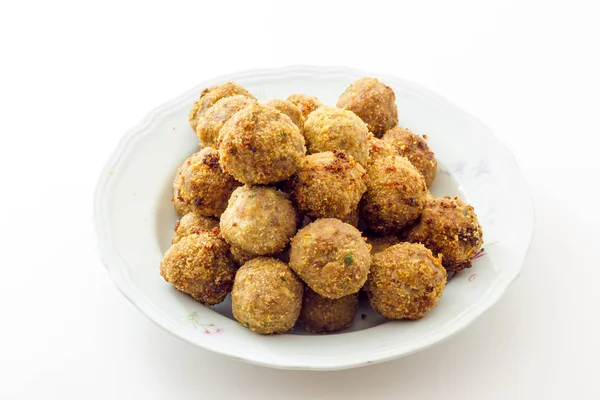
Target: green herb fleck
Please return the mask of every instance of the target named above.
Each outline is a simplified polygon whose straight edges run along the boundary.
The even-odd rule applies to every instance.
[[[348,266],[354,263],[353,256],[353,254],[352,253],[348,253],[344,258],[344,262],[346,266]]]

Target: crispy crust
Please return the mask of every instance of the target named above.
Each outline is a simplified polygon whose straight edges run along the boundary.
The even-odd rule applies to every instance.
[[[323,297],[316,293],[307,286],[304,291],[302,311],[299,318],[299,322],[308,332],[317,333],[324,333],[342,330],[348,327],[352,322],[357,311],[358,305],[358,293],[351,294],[337,299],[330,299]]]
[[[392,89],[374,78],[365,77],[351,84],[340,96],[337,103],[337,107],[349,110],[353,112],[358,116],[367,124],[369,129],[376,137],[380,138],[385,132],[398,124],[398,114],[397,107],[395,103],[395,95]]]
[[[374,255],[368,282],[365,287],[371,304],[376,311],[388,319],[420,319],[433,307],[437,305],[437,301],[441,295],[446,283],[446,271],[442,266],[440,258],[435,258],[429,249],[420,244],[406,243],[401,243],[390,247],[383,251]]]
[[[290,266],[296,273],[310,288],[323,297],[335,299],[358,292],[366,280],[369,271],[370,261],[370,247],[362,237],[360,231],[350,225],[333,218],[323,218],[314,222],[301,229],[291,241]]]
[[[255,99],[254,96],[238,84],[234,82],[227,82],[207,88],[202,91],[198,100],[194,104],[189,113],[188,117],[191,128],[196,131],[197,124],[200,117],[213,105],[218,101],[223,98],[236,95],[243,95],[250,98]]]
[[[308,115],[323,105],[316,97],[303,94],[291,94],[286,100],[297,106],[300,110],[305,120],[308,116]]]
[[[305,123],[304,135],[305,135],[308,152],[310,154],[335,150],[333,149],[341,150],[352,156],[363,166],[367,163],[369,155],[369,146],[368,142],[369,132],[367,126],[355,114],[350,111],[334,107],[322,106],[310,114]]]
[[[237,272],[231,298],[233,315],[242,325],[259,334],[281,334],[291,330],[298,318],[302,307],[303,285],[286,264],[273,258],[259,257],[249,261],[240,268]]]
[[[220,162],[223,170],[232,175],[241,182],[249,184],[273,184],[287,179],[296,172],[306,151],[304,139],[299,129],[286,114],[262,104],[253,104],[238,112],[223,125],[219,134],[218,145],[220,156]]]
[[[269,187],[246,185],[235,190],[231,197],[227,208],[221,217],[220,224],[221,232],[226,241],[236,248],[255,255],[272,255],[280,253],[286,246],[291,238],[296,232],[298,220],[298,215],[292,203],[283,192]]]
[[[231,290],[236,268],[229,255],[229,245],[214,232],[202,231],[191,234],[182,238],[168,249],[160,265],[160,273],[166,281],[170,283],[178,290],[188,294],[201,303],[208,305],[213,305],[222,302],[226,296]]]
[[[423,211],[420,221],[407,233],[406,240],[415,243],[421,243],[435,253],[443,255],[442,261],[450,277],[462,270],[471,266],[471,260],[483,244],[483,237],[482,230],[473,207],[465,203],[456,197],[452,198],[447,196],[442,198],[434,198],[429,201]]]
[[[371,229],[381,233],[392,233],[402,229],[418,219],[425,205],[428,191],[423,177],[406,158],[398,156],[375,159],[367,168],[368,177],[367,184],[367,191],[363,198],[362,205],[362,214]]]
[[[396,148],[390,143],[381,139],[377,138],[371,134],[369,138],[369,163],[372,163],[376,160],[388,157],[400,155],[398,149]]]
[[[206,147],[186,160],[178,170],[173,185],[174,189],[173,204],[178,212],[194,212],[202,216],[219,217],[226,207],[231,194],[240,184],[231,176],[223,172],[219,166],[219,154],[214,148]]]
[[[428,187],[432,184],[435,179],[437,172],[437,162],[434,154],[423,137],[415,134],[409,129],[397,126],[389,130],[383,135],[382,139],[397,148],[399,154],[409,159],[409,160],[424,177]]]
[[[335,150],[331,152],[316,153],[305,157],[301,167],[291,180],[291,196],[302,213],[314,218],[337,218],[343,220],[352,221],[354,217],[358,220],[358,215],[353,215],[356,211],[359,202],[366,189],[366,172],[362,166],[355,161],[353,157],[348,155],[342,151]]]
[[[202,146],[216,147],[219,133],[223,125],[236,113],[249,105],[258,102],[254,99],[243,95],[235,95],[220,99],[200,116],[197,123],[196,132]]]
[[[240,266],[241,266],[252,259],[257,257],[257,255],[251,252],[248,252],[242,249],[235,246],[230,246],[230,251],[233,259],[239,267]]]
[[[217,219],[208,217],[201,216],[195,213],[189,213],[185,215],[176,223],[174,233],[172,239],[172,245],[185,236],[203,231],[211,231],[215,228],[219,228],[219,222]]]
[[[267,100],[266,105],[275,109],[287,115],[292,121],[300,130],[302,132],[304,128],[305,119],[299,107],[293,103],[287,100],[277,99],[272,99],[268,101]]]

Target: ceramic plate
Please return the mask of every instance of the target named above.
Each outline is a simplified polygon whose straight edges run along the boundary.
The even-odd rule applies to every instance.
[[[94,216],[99,254],[119,290],[145,315],[165,330],[197,346],[237,359],[269,367],[291,369],[330,370],[356,367],[402,357],[438,343],[461,330],[494,304],[520,272],[534,231],[533,206],[524,180],[513,157],[485,125],[438,95],[418,85],[394,77],[344,68],[290,67],[279,69],[242,72],[206,81],[150,113],[141,123],[126,134],[109,160],[98,182],[94,206]],[[326,105],[335,105],[339,94],[352,82],[363,76],[375,76],[394,89],[396,94],[400,124],[429,137],[428,142],[439,162],[438,177],[430,189],[435,196],[458,195],[474,206],[484,231],[485,251],[478,254],[471,269],[462,272],[449,282],[437,306],[420,321],[385,321],[363,303],[351,328],[341,333],[326,335],[308,335],[298,329],[288,335],[260,336],[239,325],[232,317],[229,300],[213,308],[201,305],[168,285],[159,274],[159,264],[170,240],[177,216],[171,204],[172,182],[177,167],[199,148],[197,139],[188,124],[187,113],[203,88],[229,80],[237,81],[261,100],[284,98],[293,93],[306,93],[316,96]]]

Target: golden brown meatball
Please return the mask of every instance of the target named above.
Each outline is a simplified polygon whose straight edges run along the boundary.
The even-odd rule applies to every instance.
[[[270,184],[279,182],[287,179],[296,172],[306,151],[303,137],[299,129],[288,116],[272,108],[262,104],[253,104],[238,112],[224,124],[220,131],[218,143],[221,165],[224,170],[234,176],[237,180],[249,184]]]
[[[437,301],[441,295],[446,283],[446,271],[442,266],[440,258],[435,258],[430,250],[419,244],[407,243],[401,243],[390,247],[379,253],[373,255],[370,274],[365,288],[368,294],[371,305],[378,313],[389,319],[420,319],[433,307],[437,305]]]
[[[368,160],[369,153],[368,132],[367,126],[356,115],[349,111],[334,107],[322,106],[310,114],[305,123],[305,128],[304,133],[309,154],[335,150],[333,149],[341,150],[355,158],[355,160],[364,166]]]
[[[198,120],[207,110],[219,100],[226,97],[237,95],[243,95],[250,98],[255,98],[248,91],[235,82],[225,82],[225,83],[207,88],[202,91],[198,100],[194,104],[189,113],[189,122],[192,129],[196,131]]]
[[[222,302],[232,287],[236,268],[229,254],[229,247],[225,241],[213,232],[202,231],[183,237],[168,249],[160,265],[160,273],[166,281],[170,283],[178,290],[188,294],[201,303],[208,305],[213,305]]]
[[[323,105],[316,97],[303,94],[291,94],[286,100],[297,106],[300,110],[305,120],[308,116],[308,115]]]
[[[324,297],[335,299],[358,292],[366,280],[369,272],[370,260],[370,247],[361,236],[361,232],[350,225],[333,218],[326,218],[317,220],[298,231],[291,242],[290,259],[290,266],[303,281],[314,291]]]
[[[175,193],[173,198],[179,200],[173,206],[183,211],[181,203],[186,204],[189,212],[194,212],[203,216],[219,217],[226,207],[228,199],[235,188],[242,185],[231,176],[223,172],[219,165],[219,154],[214,148],[206,147],[186,160],[178,170],[173,185]]]
[[[411,130],[397,126],[387,131],[384,135],[382,139],[388,142],[398,149],[399,154],[407,158],[421,173],[424,177],[428,188],[433,182],[437,173],[437,162],[434,154],[430,149],[423,137],[415,134]]]
[[[220,130],[226,121],[227,121],[237,112],[251,104],[256,103],[256,100],[243,95],[237,95],[226,97],[218,101],[199,117],[196,129],[196,133],[203,147],[216,147],[217,140]]]
[[[178,241],[183,237],[194,233],[198,233],[201,231],[211,231],[219,226],[219,221],[213,218],[201,216],[195,213],[186,213],[176,224],[174,233],[172,239],[172,245]]]
[[[240,268],[236,275],[231,299],[233,315],[242,325],[259,334],[280,334],[291,330],[298,318],[302,305],[303,285],[286,264],[273,258],[259,257],[249,261]]]
[[[371,229],[381,233],[390,233],[395,232],[409,225],[419,217],[425,205],[428,191],[423,177],[405,157],[393,156],[374,160],[367,168],[368,175],[367,190],[362,203],[362,214]]]
[[[462,270],[471,266],[471,261],[483,243],[482,229],[479,223],[473,207],[465,203],[456,197],[444,197],[430,200],[423,211],[419,223],[407,233],[406,241],[421,243],[431,250],[435,254],[442,253],[442,262],[447,271],[449,277]]]
[[[228,243],[237,248],[256,255],[271,255],[280,253],[286,246],[291,238],[296,232],[298,218],[297,213],[292,203],[283,192],[269,187],[245,185],[235,190],[232,195],[227,208],[221,217],[220,225],[222,235]]]
[[[394,235],[388,235],[384,236],[378,235],[367,235],[367,243],[371,245],[371,255],[379,253],[394,245],[399,243],[400,239]]]
[[[350,219],[352,212],[356,209],[361,198],[366,189],[366,172],[362,166],[356,162],[354,158],[341,151],[334,150],[326,152],[312,154],[305,157],[299,171],[291,178],[291,195],[301,212],[315,218],[329,218]]]
[[[265,104],[289,116],[294,124],[299,128],[301,132],[303,131],[305,119],[299,107],[293,103],[287,100],[275,99],[268,100]]]
[[[300,324],[309,332],[316,333],[324,333],[342,330],[348,327],[352,322],[357,311],[358,305],[358,293],[351,294],[337,299],[330,299],[323,297],[307,287],[305,289],[302,308],[299,319]]]
[[[369,129],[376,137],[380,138],[385,132],[398,124],[398,113],[393,89],[387,86],[374,78],[365,77],[351,84],[340,96],[337,103],[337,107],[349,110],[356,114],[368,125]]]

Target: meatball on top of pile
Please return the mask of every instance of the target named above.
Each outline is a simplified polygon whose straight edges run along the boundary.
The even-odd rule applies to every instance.
[[[370,261],[370,247],[361,236],[361,232],[350,225],[333,218],[323,218],[314,222],[301,229],[291,241],[290,260],[290,266],[303,281],[314,291],[324,297],[335,299],[358,292],[366,280],[369,271]]]
[[[226,121],[227,121],[237,112],[249,105],[258,102],[254,99],[241,95],[236,95],[221,99],[208,109],[198,120],[196,129],[196,133],[203,147],[210,146],[215,148],[220,130]]]
[[[379,253],[373,255],[371,270],[368,281],[365,287],[371,304],[376,311],[388,319],[420,319],[433,307],[437,305],[437,301],[441,295],[446,283],[446,272],[442,266],[439,258],[434,257],[431,251],[420,244],[406,243],[401,243],[390,247]]]
[[[174,197],[178,201],[173,203],[177,209],[183,209],[182,203],[187,205],[187,211],[194,212],[202,216],[219,217],[227,205],[227,201],[234,189],[241,185],[233,177],[223,172],[219,165],[219,154],[214,148],[206,147],[186,160],[179,169],[174,180]]]
[[[286,100],[297,106],[300,110],[304,118],[307,119],[308,115],[323,105],[316,97],[303,94],[291,94]]]
[[[334,107],[322,106],[310,114],[306,120],[304,134],[306,139],[307,147],[309,153],[315,153],[335,150],[341,150],[355,158],[355,160],[364,166],[368,160],[369,152],[368,136],[369,132],[367,127],[362,120],[350,111]]]
[[[316,333],[322,333],[338,331],[347,328],[352,322],[356,314],[358,306],[358,293],[351,294],[337,299],[330,299],[323,297],[306,287],[304,293],[303,304],[299,319],[300,324],[309,332]]]
[[[271,99],[265,104],[287,115],[298,128],[302,131],[304,127],[304,123],[305,119],[299,107],[293,103],[287,100],[275,99]]]
[[[442,198],[434,198],[429,201],[424,209],[419,223],[408,232],[406,239],[411,242],[422,243],[436,254],[441,252],[443,265],[447,269],[449,278],[461,270],[471,266],[471,260],[483,243],[482,229],[479,223],[473,207],[465,203],[456,197],[452,198],[447,196]]]
[[[300,211],[312,217],[321,218],[329,218],[348,219],[356,208],[363,194],[366,190],[366,172],[362,166],[355,161],[353,157],[341,151],[334,150],[306,156],[298,172],[291,178],[291,194]]]
[[[350,110],[358,116],[368,125],[369,129],[376,137],[380,138],[385,132],[398,124],[398,115],[394,92],[391,88],[374,78],[365,77],[351,84],[340,96],[337,103],[337,107]]]
[[[202,231],[211,231],[219,226],[219,221],[213,218],[201,216],[195,213],[188,213],[181,218],[176,224],[174,233],[172,239],[172,245],[178,241],[183,237],[194,233],[198,233]]]
[[[219,100],[226,97],[237,95],[242,95],[254,99],[254,96],[238,84],[234,82],[228,82],[210,87],[203,90],[199,98],[195,103],[189,113],[189,121],[191,128],[195,131],[197,126],[198,120],[207,110]]]
[[[296,232],[298,217],[295,209],[291,202],[283,192],[269,187],[246,185],[235,190],[229,200],[228,207],[222,215],[220,223],[221,232],[226,241],[234,247],[256,255],[270,255],[280,253],[286,246],[291,238]]]
[[[382,233],[392,233],[402,229],[418,219],[425,205],[428,193],[424,178],[406,158],[398,156],[393,156],[374,160],[367,168],[368,175],[367,186],[367,192],[363,198],[362,213],[367,223],[372,230]]]
[[[285,263],[275,259],[266,257],[258,257],[247,262],[237,272],[232,293],[232,309],[234,317],[244,326],[259,334],[280,334],[291,330],[297,320],[301,310],[303,291],[303,284],[294,274]]]
[[[287,115],[264,104],[253,104],[241,110],[226,122],[221,129],[219,136],[218,145],[221,165],[224,170],[232,175],[241,182],[249,184],[270,184],[279,182],[287,179],[296,172],[306,151],[303,134]]]
[[[160,265],[160,273],[166,281],[172,284],[178,290],[188,294],[201,303],[208,305],[213,305],[222,302],[226,296],[231,290],[236,269],[234,264],[229,255],[229,247],[225,241],[213,232],[202,231],[183,237],[168,249]]]
[[[398,149],[399,154],[407,158],[421,173],[424,177],[428,188],[433,182],[437,173],[437,162],[434,154],[430,149],[423,137],[415,134],[411,130],[397,126],[386,132],[383,137],[383,140],[388,142]]]

